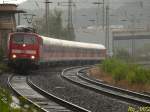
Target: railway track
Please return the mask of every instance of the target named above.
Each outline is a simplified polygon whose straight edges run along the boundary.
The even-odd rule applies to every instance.
[[[8,84],[16,94],[25,98],[30,103],[34,105],[42,111],[45,112],[90,112],[90,111],[83,108],[79,106],[73,104],[57,97],[41,89],[32,83],[26,76],[14,75],[8,78]]]
[[[89,68],[87,67],[73,67],[75,68],[70,68],[66,69],[62,72],[61,76],[69,81],[73,82],[74,83],[89,89],[93,90],[98,93],[106,95],[120,100],[140,106],[150,106],[150,96],[145,94],[135,92],[123,89],[108,85],[96,80],[91,79],[85,76],[84,77],[85,73],[82,72],[83,70]]]

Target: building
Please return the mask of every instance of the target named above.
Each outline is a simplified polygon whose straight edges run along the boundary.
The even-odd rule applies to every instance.
[[[16,23],[15,14],[18,13],[23,13],[25,12],[21,10],[17,10],[17,5],[13,4],[0,4],[0,49],[3,49],[1,50],[6,51],[6,48],[7,50],[7,45],[8,35],[9,33],[15,31],[16,29]],[[5,56],[6,54],[6,53],[5,51]]]
[[[118,30],[113,30],[112,35],[113,33],[113,37],[112,41],[113,45],[113,50],[114,54],[118,54],[119,52],[123,54],[123,53],[129,56],[131,56],[142,59],[148,60],[149,59],[150,61],[150,46],[149,48],[150,42],[150,32],[145,29],[138,29],[134,30],[124,29],[119,30],[117,29]]]

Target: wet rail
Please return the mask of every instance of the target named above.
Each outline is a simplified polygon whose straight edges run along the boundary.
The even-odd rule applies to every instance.
[[[141,106],[150,106],[150,96],[145,94],[135,92],[123,89],[109,85],[103,83],[99,81],[91,79],[87,77],[85,77],[85,72],[83,72],[83,70],[89,68],[87,67],[74,67],[66,69],[61,73],[62,77],[73,83],[77,84],[84,87],[92,90],[98,93],[106,95],[119,100],[126,101],[126,102]]]
[[[49,93],[48,93],[32,83],[28,78],[29,77],[17,75],[12,75],[14,76],[9,77],[8,82],[8,84],[16,94],[23,97],[38,108],[44,112],[90,112],[90,111],[83,108],[79,106],[75,105],[70,102],[68,102]]]

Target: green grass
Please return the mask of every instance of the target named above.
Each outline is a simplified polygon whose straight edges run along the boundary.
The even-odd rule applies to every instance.
[[[10,110],[10,106],[9,106],[12,100],[12,99],[9,94],[9,92],[1,88],[0,89],[0,112],[9,112]]]
[[[126,80],[131,84],[137,83],[138,84],[150,84],[150,70],[146,69],[141,66],[134,64],[130,64],[122,60],[114,58],[110,59],[107,59],[103,62],[101,66],[104,71],[112,76],[115,81],[116,82],[122,80]]]
[[[37,111],[37,109],[32,105],[28,105],[27,101],[23,98],[20,98],[20,106],[19,104],[20,108],[15,108],[11,106],[12,100],[12,98],[9,92],[10,91],[8,91],[4,89],[0,88],[0,112],[39,112],[41,111]]]

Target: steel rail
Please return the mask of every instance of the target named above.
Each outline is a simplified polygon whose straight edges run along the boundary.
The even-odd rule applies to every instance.
[[[90,111],[76,105],[66,101],[51,94],[43,90],[31,82],[28,77],[22,76],[10,76],[12,77],[8,79],[8,84],[13,90],[16,93],[20,96],[24,97],[27,100],[32,104],[33,104],[37,107],[41,109],[42,111],[47,112],[75,112],[90,112]]]
[[[83,80],[84,80],[95,85],[103,87],[107,89],[114,90],[112,91],[118,92],[124,94],[131,95],[129,96],[137,97],[137,99],[141,99],[139,101],[134,99],[135,98],[131,98],[131,100],[134,100],[140,103],[141,104],[142,103],[147,106],[150,106],[150,96],[148,95],[136,92],[125,89],[124,89],[117,87],[106,84],[101,82],[102,81],[95,80],[89,77],[85,76],[85,73],[84,73],[80,71],[77,73],[77,76]]]
[[[53,100],[59,104],[65,107],[66,107],[71,110],[77,112],[91,112],[91,111],[81,107],[72,103],[62,99],[54,95],[47,92],[39,87],[32,83],[32,81],[28,80],[29,85],[40,93],[44,96],[46,96],[48,98]],[[68,111],[63,111],[66,112]]]
[[[150,97],[147,95],[142,94],[135,92],[127,90],[112,86],[105,84],[101,83],[103,82],[94,81],[96,82],[89,80],[91,79],[85,78],[82,76],[81,75],[81,71],[86,69],[87,68],[89,67],[84,68],[86,67],[80,67],[82,68],[76,67],[78,68],[70,68],[64,69],[61,75],[63,78],[67,79],[67,80],[84,87],[92,90],[98,93],[99,93],[110,96],[111,97],[131,103],[142,106],[150,106]]]
[[[43,108],[41,108],[38,104],[34,103],[31,99],[29,99],[26,97],[22,95],[21,94],[18,90],[17,92],[17,90],[11,83],[11,81],[14,76],[15,75],[12,75],[8,77],[7,84],[18,97],[21,97],[25,99],[29,104],[33,105],[42,112],[49,112]]]
[[[104,87],[109,89],[109,88],[113,90],[119,92],[123,92],[121,93],[126,92],[128,94],[133,95],[142,99],[149,100],[150,100],[150,94],[149,96],[147,92],[146,91],[144,95],[144,93],[140,93],[136,92],[121,88],[113,86],[103,83],[101,83],[103,82],[98,80],[91,78],[93,77],[88,77],[87,73],[85,72],[79,71],[77,74],[78,77],[91,83],[96,85]]]

